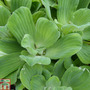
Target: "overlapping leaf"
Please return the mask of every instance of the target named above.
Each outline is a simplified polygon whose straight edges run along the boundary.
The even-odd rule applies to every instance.
[[[38,11],[34,13],[33,16],[33,20],[36,25],[37,20],[41,17],[44,17],[45,16],[45,12],[43,11]]]
[[[32,66],[36,64],[49,65],[51,61],[50,58],[43,56],[37,56],[31,57],[33,56],[28,56],[20,55],[20,58],[26,62],[27,62],[28,65]]]
[[[88,70],[76,67],[71,67],[68,69],[67,70],[64,74],[61,81],[62,81],[62,85],[65,86],[67,86],[70,87],[68,86],[72,87],[73,90],[89,90],[90,88],[90,72],[88,72]]]
[[[74,24],[65,24],[67,25],[63,25],[61,31],[62,29],[62,31],[65,35],[71,33],[79,32],[83,32],[84,29],[89,26],[89,24],[85,24],[85,25],[78,26]]]
[[[20,79],[22,83],[26,88],[30,90],[31,89],[30,80],[31,80],[33,76],[37,75],[41,75],[42,73],[42,66],[40,65],[35,65],[32,67],[28,66],[28,64],[25,64],[22,69],[20,73]]]
[[[49,19],[44,18],[40,18],[37,22],[36,26],[37,30],[36,31],[36,37],[35,35],[36,41],[36,46],[37,48],[44,47],[48,47],[55,43],[59,37],[60,35],[60,31],[59,33],[58,28],[54,22],[47,20]]]
[[[74,24],[79,26],[84,25],[90,25],[90,10],[86,8],[84,9],[80,9],[75,12],[74,13],[72,20],[72,21]]]
[[[46,80],[45,79],[42,75],[37,75],[33,77],[32,78],[30,84],[31,82],[31,89],[34,90],[44,90]]]
[[[20,66],[24,64],[24,62],[20,60],[19,55],[21,54],[19,53],[12,53],[14,54],[5,55],[1,57],[0,58],[0,78],[3,78],[12,72],[18,69]]]
[[[46,86],[47,90],[51,89],[52,90],[60,90],[58,88],[60,87],[61,83],[58,77],[57,76],[53,76],[51,77],[50,77],[46,83]]]
[[[43,4],[45,7],[48,18],[52,20],[51,14],[50,7],[48,0],[41,0]]]
[[[25,34],[29,34],[33,37],[35,29],[32,17],[31,13],[29,9],[25,7],[21,7],[15,11],[11,16],[9,19],[7,24],[8,30],[10,30],[15,37],[18,41],[20,43]]]
[[[37,51],[35,50],[33,38],[28,34],[25,34],[21,42],[21,46],[27,49],[27,50],[30,54],[35,55],[37,54]]]
[[[8,31],[6,26],[0,26],[0,39],[8,38],[12,38],[13,37],[9,31]]]
[[[78,9],[83,8],[87,8],[90,2],[90,0],[79,0],[79,2]]]
[[[27,7],[30,9],[32,2],[32,0],[4,0],[6,5],[10,8],[11,12],[12,12],[22,6]]]
[[[65,70],[64,63],[64,59],[61,59],[55,63],[54,68],[54,72],[53,73],[54,75],[59,77],[60,80],[63,75],[66,69]]]
[[[10,79],[11,81],[11,85],[16,83],[18,74],[18,70],[16,71],[15,71],[11,73],[7,76],[6,75],[5,79]]]
[[[78,6],[79,0],[58,0],[58,5],[57,16],[58,20],[61,24],[65,24],[70,23],[70,21],[74,11],[76,10],[77,6]]]
[[[2,6],[0,6],[0,26],[4,26],[7,22],[7,21],[10,16],[10,11],[6,8]]]
[[[86,30],[83,31],[83,35],[82,36],[84,40],[86,40],[90,41],[90,26],[84,29]]]
[[[74,55],[76,53],[81,49],[82,45],[82,39],[80,35],[76,33],[71,33],[73,34],[69,34],[65,36],[59,40],[53,45],[46,50],[46,56],[51,57],[49,58],[55,59],[67,57]]]
[[[64,61],[64,66],[67,70],[73,63],[73,59],[72,61],[71,57],[67,57],[69,58],[65,58]]]
[[[10,54],[16,52],[20,52],[22,49],[18,43],[17,44],[16,40],[10,39],[4,38],[6,39],[1,39],[0,42],[0,51],[6,53],[6,54]]]
[[[85,45],[84,43],[82,48],[77,54],[81,62],[85,64],[90,64],[90,45],[86,44]]]

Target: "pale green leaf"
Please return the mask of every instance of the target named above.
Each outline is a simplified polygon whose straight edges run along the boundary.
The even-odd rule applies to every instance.
[[[28,34],[25,34],[21,42],[21,46],[27,49],[27,50],[30,54],[35,55],[37,54],[37,51],[35,50],[33,38]]]
[[[66,34],[76,32],[80,32],[81,31],[82,32],[86,27],[90,26],[89,24],[87,24],[79,26],[72,24],[65,24],[67,25],[63,25],[61,29],[64,34]]]
[[[78,5],[79,1],[80,0],[58,0],[58,7],[57,14],[57,18],[60,23],[65,24],[69,23],[73,14],[73,13],[76,9]]]
[[[44,5],[47,15],[50,20],[52,20],[51,12],[50,9],[50,5],[48,1],[49,0],[41,0],[43,5]]]
[[[28,65],[32,66],[36,64],[49,65],[51,62],[50,58],[43,56],[34,56],[36,57],[28,56],[20,55],[20,58],[25,61]]]
[[[90,90],[90,72],[86,69],[82,69],[81,67],[77,68],[79,67],[72,67],[74,66],[71,67],[68,69],[67,70],[64,74],[61,81],[62,81],[62,84],[63,86],[72,87],[73,90]]]
[[[54,72],[53,73],[54,75],[59,77],[60,80],[63,75],[66,69],[65,70],[64,63],[64,59],[61,59],[55,63],[54,68]]]
[[[9,19],[7,24],[8,30],[12,31],[11,32],[15,37],[18,41],[20,43],[25,34],[29,34],[33,37],[35,29],[32,17],[31,13],[29,9],[25,7],[21,7],[14,12],[13,13]]]
[[[2,26],[6,25],[7,22],[9,17],[10,17],[10,11],[4,7],[2,6],[0,6],[0,26]]]
[[[37,76],[33,76],[30,83],[31,85],[31,89],[34,90],[44,90],[46,80],[45,82],[45,80],[44,76],[40,75],[35,75]]]
[[[24,64],[23,60],[22,62],[19,57],[20,53],[15,53],[11,54],[0,57],[0,78],[3,78],[11,73],[19,68],[19,66],[20,66]]]
[[[49,19],[44,18],[40,18],[37,22],[36,27],[37,27],[36,34],[36,38],[35,36],[36,40],[36,46],[37,48],[44,47],[48,47],[55,43],[59,37],[60,35],[60,31],[59,33],[57,25],[53,22],[48,20]]]
[[[30,90],[31,88],[30,82],[33,76],[37,75],[41,75],[42,73],[42,66],[40,65],[35,65],[32,67],[27,64],[25,64],[22,69],[20,73],[20,79],[22,83],[26,88]]]
[[[65,57],[65,58],[73,55],[79,51],[81,49],[82,45],[82,39],[80,35],[76,33],[71,33],[73,34],[69,34],[65,36],[60,39],[53,45],[46,50],[46,56],[47,56],[53,59],[56,59]]]
[[[61,86],[60,86],[58,90],[72,90],[72,88],[71,87]]]
[[[82,48],[77,54],[77,55],[82,63],[86,64],[90,64],[90,45],[86,44],[83,44]]]
[[[90,25],[90,9],[84,8],[86,9],[80,9],[75,12],[74,12],[73,16],[72,21],[74,24],[79,26],[84,25],[88,25],[86,24]]]

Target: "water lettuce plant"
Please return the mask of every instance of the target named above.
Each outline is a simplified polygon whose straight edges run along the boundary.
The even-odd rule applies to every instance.
[[[0,79],[4,78],[5,79],[11,79],[11,85],[15,85],[16,90],[90,90],[90,8],[90,0],[0,0]]]

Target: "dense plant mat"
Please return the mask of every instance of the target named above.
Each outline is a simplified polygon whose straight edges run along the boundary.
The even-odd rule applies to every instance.
[[[0,79],[11,79],[11,85],[15,86],[16,90],[90,90],[90,0],[0,0]]]

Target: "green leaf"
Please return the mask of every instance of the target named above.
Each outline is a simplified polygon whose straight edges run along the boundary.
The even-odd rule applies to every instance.
[[[67,57],[69,58],[65,58],[64,61],[64,66],[67,70],[73,63],[73,59],[72,61],[71,57]]]
[[[90,2],[90,0],[79,0],[79,2],[78,9],[83,8],[89,7],[88,6]]]
[[[8,38],[12,38],[13,37],[9,31],[8,31],[6,26],[0,26],[0,37],[1,39]]]
[[[44,5],[47,15],[50,20],[52,20],[50,8],[50,4],[48,0],[41,0],[43,5]]]
[[[61,81],[62,81],[62,84],[63,86],[72,87],[73,90],[89,90],[90,88],[90,72],[88,72],[88,70],[80,68],[81,67],[77,68],[79,67],[71,67],[68,69],[67,70],[64,74]]]
[[[59,90],[72,90],[72,88],[71,87],[61,86],[60,85]]]
[[[55,2],[55,0],[43,0],[42,3],[44,1],[46,3],[50,6],[54,6]]]
[[[18,84],[16,82],[16,90],[23,90],[25,88],[22,83]]]
[[[90,25],[90,10],[86,8],[84,9],[80,9],[75,12],[74,13],[72,20],[72,22],[76,25],[80,26],[83,25],[88,25],[86,24]]]
[[[0,6],[2,6],[8,9],[9,9],[4,3],[2,0],[0,0]]]
[[[25,61],[28,65],[32,66],[36,64],[49,65],[51,62],[50,58],[43,56],[37,56],[31,57],[33,56],[28,56],[20,55],[20,58]]]
[[[73,55],[79,51],[81,49],[82,45],[82,39],[80,35],[76,33],[71,33],[73,34],[69,34],[65,36],[60,39],[53,45],[46,50],[46,56],[50,57],[52,59],[64,58],[65,56],[65,58]]]
[[[16,52],[20,52],[22,49],[19,44],[18,44],[16,40],[12,39],[4,38],[5,39],[0,39],[0,52],[3,52],[8,54]]]
[[[42,74],[45,78],[47,81],[51,76],[51,75],[50,71],[44,68]]]
[[[60,35],[60,31],[59,33],[57,25],[53,22],[48,20],[49,19],[44,18],[40,18],[37,22],[36,27],[37,28],[36,33],[36,46],[37,48],[44,47],[48,47],[55,43],[59,37]]]
[[[19,53],[15,53],[7,55],[0,57],[0,78],[3,78],[11,73],[19,68],[19,66],[23,65],[24,63],[25,62],[21,61],[19,57],[20,53],[18,52]]]
[[[3,78],[8,79],[12,80],[11,81],[11,85],[16,83],[17,79],[18,71],[15,71],[11,73],[7,76]]]
[[[79,66],[83,69],[88,69],[90,72],[90,66],[82,65],[84,66]]]
[[[87,24],[79,26],[72,24],[65,24],[67,25],[63,25],[61,29],[64,34],[66,35],[66,34],[75,32],[82,31],[80,32],[84,31],[85,28],[89,26],[90,26],[89,24]]]
[[[66,69],[65,70],[64,63],[64,59],[61,59],[55,63],[54,68],[54,72],[53,73],[54,75],[59,77],[60,80],[63,75]]]
[[[28,34],[25,34],[21,42],[21,46],[27,49],[27,50],[30,54],[35,55],[37,54],[37,51],[35,50],[33,38]]]
[[[36,0],[34,1],[32,1],[31,12],[34,13],[38,11],[40,9],[41,5],[41,0],[37,0],[39,1]]]
[[[90,42],[90,26],[86,28],[85,28],[83,32],[83,35],[82,36],[84,40],[89,40]]]
[[[79,58],[78,58],[74,60],[73,63],[74,66],[78,66],[78,67],[83,65],[83,64],[80,60]]]
[[[52,75],[53,74],[53,70],[54,66],[53,63],[48,64],[50,65],[44,65],[43,67],[48,70],[51,74]]]
[[[34,90],[44,90],[45,85],[45,81],[46,82],[44,77],[41,75],[35,75],[37,76],[33,76],[30,83],[31,85],[31,89]]]
[[[13,0],[4,0],[4,2],[6,5],[7,6],[10,8],[11,6],[11,1]]]
[[[31,13],[29,9],[25,7],[21,7],[14,12],[13,13],[9,19],[7,24],[8,30],[12,31],[11,32],[15,37],[18,41],[20,44],[21,42],[21,41],[25,34],[29,34],[33,37],[35,29],[32,17]]]
[[[57,14],[57,18],[60,23],[65,24],[69,23],[69,21],[70,21],[74,11],[75,11],[78,5],[79,1],[80,0],[58,0],[58,7]]]
[[[10,17],[10,11],[4,7],[2,6],[0,6],[0,26],[2,26],[6,25],[7,22],[9,17]]]
[[[11,12],[15,11],[17,9],[22,6],[26,7],[30,9],[32,2],[32,0],[4,0],[6,5],[11,9]]]
[[[47,90],[58,90],[55,88],[58,88],[61,84],[61,83],[58,77],[57,76],[53,76],[51,77],[50,77],[46,83]]]
[[[37,20],[41,17],[44,17],[45,16],[45,12],[43,11],[38,11],[34,13],[33,16],[33,20],[36,25]]]
[[[35,65],[32,67],[26,64],[25,64],[22,69],[20,73],[20,79],[22,83],[26,88],[30,90],[31,88],[30,82],[33,76],[37,75],[41,75],[42,73],[42,66],[40,65]]]
[[[77,55],[82,63],[86,64],[90,64],[90,45],[86,44],[83,44],[82,48],[77,54]]]

